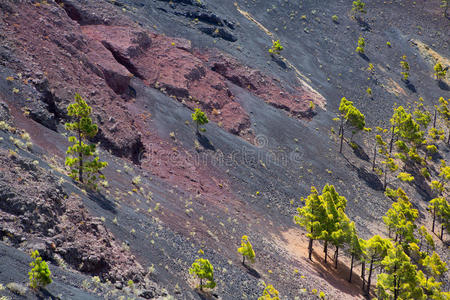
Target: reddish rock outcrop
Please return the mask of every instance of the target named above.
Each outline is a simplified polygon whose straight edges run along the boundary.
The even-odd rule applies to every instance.
[[[18,244],[27,249],[37,249],[46,260],[57,260],[58,256],[63,258],[66,263],[81,271],[107,279],[113,282],[132,279],[137,282],[143,282],[145,273],[142,267],[131,253],[123,249],[115,240],[112,234],[106,230],[103,224],[99,219],[91,217],[79,197],[74,194],[67,195],[64,191],[58,178],[39,166],[31,160],[9,155],[7,151],[0,149],[0,237],[7,237],[13,243]]]

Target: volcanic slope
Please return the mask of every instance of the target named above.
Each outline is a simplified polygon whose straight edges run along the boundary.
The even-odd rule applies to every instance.
[[[38,249],[56,276],[48,291],[64,299],[116,298],[122,295],[139,298],[162,298],[172,294],[176,299],[200,299],[210,297],[194,290],[196,283],[187,271],[201,249],[214,266],[217,285],[210,296],[225,299],[255,299],[263,293],[262,281],[273,284],[286,299],[316,299],[313,289],[324,292],[329,299],[364,299],[357,274],[361,268],[356,266],[353,284],[347,282],[349,259],[343,258],[337,270],[323,263],[323,254],[317,244],[312,262],[307,259],[307,234],[291,220],[313,184],[320,189],[329,182],[348,200],[347,213],[363,239],[376,234],[389,235],[381,219],[393,202],[382,191],[380,179],[371,171],[372,136],[361,134],[355,137],[358,152],[346,143],[341,156],[337,136],[331,132],[341,97],[347,97],[366,115],[366,127],[388,126],[394,104],[409,106],[422,97],[430,110],[440,97],[449,98],[448,80],[435,81],[432,68],[437,59],[448,66],[450,21],[443,16],[438,1],[372,1],[366,5],[367,13],[360,22],[351,16],[351,1],[296,1],[96,0],[0,1],[0,118],[9,125],[0,131],[0,191],[1,283],[17,282],[26,285],[29,259],[23,252]],[[68,119],[66,108],[78,91],[93,109],[94,120],[99,126],[99,133],[93,141],[100,144],[100,157],[109,163],[98,193],[85,192],[65,174],[64,159],[68,144],[64,124]],[[405,189],[421,215],[418,222],[429,227],[431,217],[426,208],[431,195],[425,184],[392,183]],[[243,267],[237,249],[243,234],[249,236],[258,258],[252,268]],[[211,118],[205,132],[196,135],[190,113],[199,106]],[[409,85],[401,80],[400,59],[405,54],[411,67]],[[284,48],[279,57],[268,54],[273,40],[279,40]],[[354,52],[360,34],[366,39],[365,56]],[[437,252],[448,262],[447,245],[436,238]],[[441,142],[438,154],[448,162],[450,148]],[[432,178],[438,175],[438,159],[434,160]],[[28,131],[32,145],[27,146],[23,131]],[[375,76],[368,74],[369,62],[374,65]],[[31,299],[37,296],[29,289],[24,296]],[[6,288],[0,294],[16,297]],[[443,288],[448,291],[448,274]],[[373,97],[365,92],[370,86]]]

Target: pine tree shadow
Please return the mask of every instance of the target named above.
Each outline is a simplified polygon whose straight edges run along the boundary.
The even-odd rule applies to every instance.
[[[44,288],[39,288],[37,295],[36,293],[36,298],[39,299],[46,299],[56,300],[61,298],[54,295],[46,289]]]
[[[200,299],[205,300],[213,300],[218,299],[218,295],[215,293],[210,292],[202,291],[197,288],[195,290],[197,294],[200,298]]]
[[[281,68],[286,69],[287,67],[286,63],[283,60],[280,56],[276,55],[271,55],[273,61],[278,64]]]
[[[417,93],[417,91],[414,85],[408,80],[405,81],[403,80],[405,84],[405,85],[411,92],[416,93]]]
[[[357,17],[356,20],[359,26],[361,27],[362,31],[366,31],[370,32],[371,30],[371,28],[369,24],[360,17]]]
[[[196,133],[197,139],[199,143],[204,149],[209,150],[215,151],[216,150],[215,148],[207,137],[203,135],[198,132]]]
[[[260,277],[261,279],[261,276],[258,271],[257,271],[253,268],[252,267],[245,264],[243,265],[246,269],[248,274],[254,277],[259,279]]]
[[[366,54],[362,53],[358,53],[360,57],[364,59],[365,61],[370,62],[370,60]]]
[[[88,194],[89,198],[99,205],[101,208],[112,212],[115,213],[116,213],[116,207],[115,203],[110,200],[104,196],[104,195],[97,191],[89,191]]]
[[[442,81],[443,80],[439,80],[438,83],[439,88],[446,91],[450,91],[450,88],[448,84],[447,83]]]

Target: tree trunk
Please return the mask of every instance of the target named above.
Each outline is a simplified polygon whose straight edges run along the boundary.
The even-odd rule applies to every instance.
[[[372,171],[375,171],[376,161],[377,152],[377,148],[375,144],[374,153],[372,165]]]
[[[82,151],[81,146],[82,148],[81,133],[80,124],[78,124],[78,128],[79,150],[79,180],[82,184],[83,182],[83,166],[82,155]]]
[[[313,244],[313,239],[311,238],[310,237],[308,249],[309,253],[309,258],[312,262],[312,258]]]
[[[354,256],[356,256],[352,253],[351,261],[350,272],[348,281],[351,282],[352,278],[353,267],[354,261]]]
[[[202,277],[201,279],[200,277],[200,290],[203,291]]]
[[[245,267],[245,256],[243,254],[243,259],[242,263]]]
[[[373,269],[373,266],[374,258],[372,257],[370,265],[368,277],[367,284],[367,295],[370,295],[370,289],[371,281],[371,277]]]
[[[389,153],[392,153],[393,144],[394,138],[394,132],[395,126],[392,126],[391,131],[391,135],[390,144]]]
[[[447,141],[448,146],[450,143],[450,130],[448,136]]]
[[[365,288],[365,263],[363,260],[361,270],[362,288],[363,292]]]
[[[339,153],[342,153],[343,144],[344,134],[344,128],[342,127],[341,135],[340,148]]]
[[[339,247],[336,247],[335,256],[335,269],[337,269],[338,265],[338,255]]]
[[[434,113],[433,128],[436,128],[437,112],[437,110],[435,107]]]
[[[433,234],[434,232],[435,225],[436,213],[436,207],[437,206],[433,205],[433,214],[432,229]]]
[[[385,165],[384,170],[384,181],[383,183],[384,191],[386,191],[387,185],[387,165]]]
[[[325,259],[325,263],[327,263],[327,255],[328,241],[325,241],[324,247]]]
[[[443,235],[444,227],[444,223],[442,223],[441,226],[440,240],[443,241]]]

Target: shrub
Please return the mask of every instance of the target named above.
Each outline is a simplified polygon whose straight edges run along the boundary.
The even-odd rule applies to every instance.
[[[200,284],[199,286],[200,290],[203,290],[203,287],[208,288],[213,288],[216,286],[216,282],[214,280],[214,271],[213,267],[209,261],[208,259],[198,258],[194,262],[189,270],[190,275],[195,275],[200,280]],[[207,280],[205,284],[203,284],[203,279]]]
[[[355,51],[358,53],[363,54],[364,54],[365,40],[362,36],[359,36],[358,41],[358,45]]]
[[[403,79],[404,81],[408,81],[409,75],[410,66],[406,60],[406,55],[403,55],[400,64],[403,71],[400,73],[403,75]]]
[[[245,257],[246,257],[251,261],[249,262],[253,263],[255,259],[255,253],[250,242],[249,243],[248,238],[245,234],[244,236],[243,234],[241,242],[241,247],[238,248],[238,252],[242,254],[243,258],[243,259],[242,263],[245,264]]]
[[[196,108],[194,112],[191,116],[193,121],[196,123],[196,130],[198,134],[199,132],[199,126],[202,125],[207,124],[209,121],[206,115],[200,108]]]
[[[265,288],[261,297],[258,298],[258,300],[280,300],[278,290],[275,289],[271,284],[267,285],[263,282]]]
[[[386,44],[390,49],[391,45],[391,44],[388,40]]]
[[[272,41],[272,43],[273,43],[271,48],[269,49],[269,53],[277,55],[279,55],[283,49],[284,49],[282,45],[281,45],[279,40],[275,40],[277,41]]]
[[[439,80],[441,80],[445,78],[447,70],[443,68],[441,64],[438,61],[434,67],[436,79]]]
[[[30,265],[32,268],[29,274],[29,283],[31,288],[35,289],[38,287],[44,287],[52,282],[51,273],[47,264],[39,255],[39,252],[36,250],[32,252],[31,257],[35,260],[30,263]]]
[[[338,16],[337,15],[333,15],[332,18],[333,22],[338,23]]]

